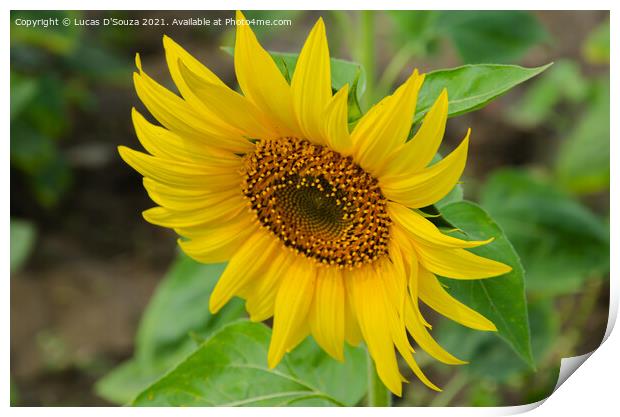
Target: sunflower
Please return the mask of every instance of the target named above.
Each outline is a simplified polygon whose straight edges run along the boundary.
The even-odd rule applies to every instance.
[[[309,333],[330,356],[342,361],[344,342],[357,346],[364,339],[382,382],[396,395],[401,395],[403,378],[398,368],[396,350],[420,380],[432,389],[440,390],[419,370],[409,336],[432,357],[447,364],[465,363],[444,350],[431,336],[419,307],[419,300],[446,317],[471,328],[490,331],[496,328],[488,319],[448,295],[436,275],[456,279],[480,279],[510,272],[511,267],[465,250],[491,241],[465,241],[443,233],[418,210],[439,201],[455,186],[466,164],[469,131],[459,146],[439,162],[431,163],[444,135],[449,99],[445,90],[439,95],[414,137],[407,141],[424,75],[414,71],[397,90],[370,109],[350,131],[347,121],[347,84],[333,95],[330,73],[330,59],[324,24],[320,18],[305,41],[289,84],[248,25],[237,25],[234,55],[235,71],[242,95],[226,86],[217,76],[167,36],[163,40],[168,67],[181,97],[164,88],[145,73],[137,55],[134,82],[139,98],[162,126],[151,124],[135,109],[131,112],[137,136],[149,155],[119,146],[120,156],[144,177],[144,187],[157,206],[142,213],[149,223],[173,229],[181,236],[177,243],[188,256],[204,264],[229,261],[210,298],[210,309],[215,314],[235,295],[243,298],[251,320],[260,322],[273,316],[273,329],[267,361],[271,369]]]

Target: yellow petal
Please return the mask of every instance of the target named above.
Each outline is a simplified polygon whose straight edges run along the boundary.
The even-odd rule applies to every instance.
[[[418,92],[424,80],[424,76],[419,76],[417,70],[392,95],[385,98],[364,115],[357,124],[351,135],[357,162],[376,176],[380,175],[387,159],[395,149],[404,143],[407,138],[413,120]]]
[[[286,277],[282,281],[276,298],[275,307],[273,329],[268,355],[268,366],[274,369],[281,360],[284,354],[301,341],[299,336],[307,322],[307,316],[312,300],[316,278],[316,269],[311,262],[299,259],[291,265]]]
[[[402,316],[400,316],[395,307],[397,306],[385,293],[384,306],[387,316],[387,320],[386,324],[389,326],[394,344],[401,355],[418,378],[426,385],[430,388],[437,391],[441,391],[436,385],[431,382],[421,370],[417,364],[413,356],[413,350],[407,338],[406,328]],[[389,271],[385,271],[381,275],[384,281],[385,289],[390,285],[388,282],[390,278]]]
[[[213,203],[207,206],[189,210],[173,210],[162,207],[157,207],[149,209],[143,212],[143,216],[149,223],[170,228],[184,228],[196,226],[206,226],[221,222],[228,221],[237,216],[246,210],[243,199],[240,197],[217,201],[217,199],[212,199]]]
[[[197,231],[190,229],[177,229],[178,234],[191,238],[189,240],[179,239],[178,244],[185,253],[193,259],[199,262],[208,263],[214,263],[223,262],[229,260],[248,237],[258,229],[253,219],[248,216],[242,216],[233,221],[207,229],[201,228]]]
[[[437,152],[442,141],[445,130],[448,112],[448,97],[447,90],[443,89],[440,95],[431,108],[425,117],[420,128],[411,140],[400,147],[394,152],[390,161],[386,166],[386,176],[411,175],[424,168],[430,163]]]
[[[450,278],[459,279],[476,279],[487,278],[502,275],[511,271],[512,267],[502,263],[476,255],[464,249],[446,249],[429,246],[416,242],[414,246],[421,264],[430,271],[438,275]]]
[[[163,38],[163,43],[166,55],[166,60],[170,70],[173,80],[183,96],[187,87],[183,82],[178,66],[179,62],[181,62],[197,75],[207,82],[223,86],[226,84],[218,78],[216,75],[168,36],[164,35]]]
[[[419,294],[422,301],[430,307],[441,314],[463,325],[474,329],[486,331],[495,331],[496,327],[492,322],[480,314],[449,295],[435,276],[431,273],[421,267],[419,281]]]
[[[438,246],[448,248],[472,248],[492,242],[493,238],[483,241],[466,241],[449,236],[444,234],[431,222],[418,213],[398,203],[388,202],[388,212],[391,219],[399,224],[406,232],[410,238],[416,241],[420,241],[431,246]]]
[[[215,158],[207,164],[202,165],[192,164],[164,159],[147,155],[120,145],[117,149],[123,160],[144,176],[149,177],[158,182],[172,186],[190,189],[201,190],[208,189],[207,184],[224,184],[229,187],[231,183],[241,184],[241,177],[238,171],[241,166],[241,160],[216,160]]]
[[[168,67],[172,78],[179,91],[185,100],[197,110],[201,113],[208,113],[209,117],[219,129],[235,133],[235,129],[229,125],[223,122],[218,122],[217,119],[209,109],[205,108],[197,97],[191,86],[188,85],[181,74],[180,67],[182,65],[186,67],[204,82],[217,85],[223,88],[229,88],[218,77],[168,36],[164,35],[163,41]]]
[[[410,299],[407,299],[405,313],[405,320],[407,329],[418,345],[431,356],[443,363],[456,365],[468,363],[457,358],[448,352],[435,341],[430,334],[420,318],[420,314],[414,310],[414,307]]]
[[[278,241],[268,233],[262,230],[253,234],[247,239],[230,260],[224,271],[220,277],[212,293],[209,302],[209,308],[212,314],[216,313],[234,296],[244,287],[268,271],[270,263],[274,257],[273,251],[278,247]]]
[[[346,284],[351,287],[352,300],[361,331],[371,356],[376,365],[377,373],[386,387],[396,395],[400,396],[402,392],[402,376],[399,371],[390,328],[386,325],[388,319],[385,307],[383,283],[376,272],[367,272],[372,268],[365,268],[346,275]]]
[[[328,146],[342,155],[347,156],[352,153],[352,143],[348,128],[348,84],[345,84],[332,98],[329,103],[324,112],[324,139]]]
[[[194,108],[189,105],[185,101],[156,82],[143,71],[138,56],[136,62],[140,73],[134,73],[134,84],[139,98],[158,121],[167,128],[184,137],[190,137],[212,146],[239,153],[243,153],[252,150],[253,144],[239,134],[234,134],[228,129],[222,129],[221,121],[211,118],[206,114],[197,113]]]
[[[426,326],[430,328],[430,324],[425,320],[418,308],[417,284],[418,278],[418,263],[415,252],[408,237],[406,237],[404,232],[399,225],[393,224],[391,233],[393,237],[390,249],[390,258],[395,266],[401,264],[404,266],[403,271],[391,275],[398,276],[402,276],[399,286],[405,286],[399,295],[399,300],[401,319],[404,323],[404,314],[407,295],[414,308],[415,311],[418,315],[418,319]]]
[[[275,131],[269,128],[268,122],[258,108],[251,102],[236,92],[226,86],[210,83],[203,80],[191,71],[182,62],[179,65],[182,77],[199,101],[211,112],[221,120],[239,130],[242,134],[251,138],[271,138],[278,135]]]
[[[293,96],[293,104],[299,125],[305,138],[315,143],[323,144],[322,126],[323,124],[322,113],[332,97],[331,88],[330,60],[325,28],[322,18],[319,19],[309,34],[298,58],[291,83],[291,88]]]
[[[470,131],[469,129],[463,141],[453,152],[437,163],[414,175],[408,176],[403,176],[398,179],[380,179],[381,188],[388,199],[398,202],[408,207],[415,208],[419,208],[434,204],[450,192],[455,186],[463,171],[467,157],[467,153]]]
[[[351,296],[349,294],[348,288],[344,288],[348,291],[345,292],[345,340],[352,346],[358,346],[362,340],[362,336],[356,316],[352,304]]]
[[[211,205],[219,203],[225,200],[234,199],[240,196],[241,191],[231,183],[228,188],[221,191],[213,191],[208,189],[202,190],[184,189],[165,185],[146,177],[143,180],[143,184],[152,200],[157,204],[170,210],[183,211],[188,211],[200,209],[208,209]],[[243,199],[236,204],[243,205]]]
[[[398,314],[401,315],[403,311],[405,297],[407,293],[407,273],[411,271],[406,270],[402,256],[402,252],[396,243],[392,240],[389,250],[389,259],[385,260],[381,266],[382,270],[381,274],[386,286],[386,292],[389,297],[391,305],[395,307]]]
[[[132,108],[132,119],[137,136],[141,143],[148,152],[155,156],[167,159],[191,163],[208,163],[214,156],[219,160],[239,161],[240,159],[234,153],[208,146],[204,140],[197,140],[191,137],[182,137],[167,129],[153,124],[149,122],[134,108]]]
[[[313,337],[322,348],[329,354],[336,359],[341,361],[344,360],[343,353],[344,336],[345,328],[344,318],[345,312],[344,288],[343,279],[341,271],[333,268],[319,268],[312,305],[309,314],[309,322]]]
[[[258,42],[249,25],[237,25],[234,58],[235,72],[241,89],[246,97],[271,117],[272,123],[282,136],[289,136],[300,137],[300,131],[294,111],[291,88],[280,72],[277,66],[269,54]],[[237,11],[237,20],[245,18],[242,12]]]
[[[248,289],[246,293],[241,295],[246,299],[246,309],[250,315],[250,319],[257,322],[265,320],[273,316],[276,296],[282,280],[287,279],[288,270],[296,255],[293,255],[287,251],[283,251],[281,248],[271,265],[268,271],[251,286]]]

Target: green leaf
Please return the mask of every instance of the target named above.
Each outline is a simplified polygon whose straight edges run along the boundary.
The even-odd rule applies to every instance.
[[[141,393],[132,404],[138,406],[323,406],[354,405],[363,397],[363,391],[354,396],[349,393],[343,394],[341,385],[360,385],[354,378],[363,380],[364,364],[355,362],[349,351],[344,363],[340,364],[331,359],[316,357],[320,353],[301,352],[299,357],[285,356],[281,364],[272,370],[267,367],[267,354],[271,330],[263,324],[246,321],[239,321],[225,326],[207,340],[191,355],[168,374]],[[338,397],[353,400],[347,403],[339,401]],[[338,388],[334,393],[329,391],[331,386]],[[311,349],[309,345],[301,349]],[[303,357],[309,358],[304,362]]]
[[[532,13],[524,11],[443,11],[440,16],[437,24],[441,32],[448,34],[465,63],[505,63],[517,61],[533,46],[550,38],[548,33]]]
[[[332,88],[334,90],[338,90],[348,83],[351,88],[355,82],[356,84],[357,101],[361,98],[366,86],[366,76],[365,71],[362,65],[358,63],[335,58],[331,58],[330,61]],[[282,52],[268,51],[271,56],[282,73],[289,82],[292,78],[298,57],[298,53],[286,53]],[[221,47],[222,50],[233,56],[234,54],[234,48],[230,47]]]
[[[479,64],[481,65],[467,65],[450,69],[438,70],[427,73],[426,77],[418,98],[416,115],[413,123],[417,123],[423,118],[439,95],[443,88],[447,88],[449,99],[448,117],[452,117],[476,110],[483,107],[493,100],[519,84],[541,73],[552,64],[534,68],[528,68],[512,65]]]
[[[18,271],[25,263],[32,251],[36,240],[36,229],[34,224],[29,221],[15,219],[11,218],[10,223],[10,269],[11,273]]]
[[[526,278],[528,291],[545,295],[566,294],[578,290],[586,279],[595,276],[603,276],[609,269],[609,232],[607,227],[590,211],[548,182],[525,172],[514,170],[501,170],[492,175],[482,189],[481,202],[501,226],[519,253],[527,273]]]
[[[505,382],[515,376],[531,373],[532,369],[516,356],[508,346],[491,333],[473,330],[462,326],[449,320],[442,320],[438,325],[435,335],[442,346],[460,358],[470,362],[461,368],[477,381],[484,379]],[[552,299],[542,299],[528,305],[528,313],[531,325],[532,351],[537,365],[541,365],[558,336],[560,323],[557,319]]]
[[[128,404],[141,392],[148,386],[156,381],[177,363],[183,359],[183,356],[176,361],[172,362],[166,360],[161,363],[153,364],[149,367],[142,366],[140,362],[134,358],[127,361],[115,368],[96,383],[95,388],[95,392],[101,397],[113,403],[121,405]]]
[[[244,308],[239,299],[232,302],[216,315],[211,314],[208,307],[210,295],[226,264],[200,264],[181,253],[158,287],[144,314],[137,334],[136,347],[136,354],[140,360],[148,362],[177,349],[181,342],[191,340],[189,333],[194,332],[203,336],[212,332],[223,325],[244,315]]]
[[[196,339],[205,338],[224,325],[246,315],[241,300],[233,299],[216,315],[211,314],[208,307],[210,295],[225,264],[208,265],[196,263],[181,252],[158,287],[142,318],[138,331],[134,358],[116,368],[97,383],[96,390],[99,395],[115,403],[125,404],[134,399],[136,395],[167,372],[195,349]]]
[[[579,120],[573,131],[561,144],[556,162],[556,173],[561,183],[574,193],[584,194],[608,190],[610,181],[610,86],[608,78],[599,81],[594,84],[592,97],[584,115]]]
[[[482,208],[473,203],[465,201],[450,204],[442,208],[442,214],[448,221],[466,234],[469,239],[482,240],[494,237],[494,242],[478,248],[471,249],[471,251],[481,256],[502,262],[511,266],[514,270],[501,276],[479,280],[464,280],[442,279],[450,294],[491,320],[497,327],[497,335],[505,341],[519,356],[527,365],[534,366],[531,348],[528,318],[524,286],[524,272],[518,256],[510,242],[499,227]]]
[[[347,99],[348,103],[348,123],[351,125],[358,121],[363,115],[360,104],[358,99],[361,95],[359,88],[359,83],[362,72],[359,70],[353,82],[350,86],[350,88]]]
[[[289,372],[320,390],[327,393],[341,403],[349,406],[353,406],[360,402],[367,390],[367,355],[365,349],[359,347],[355,348],[345,343],[345,358],[344,362],[335,361],[322,350],[310,336],[288,355],[285,362]]]

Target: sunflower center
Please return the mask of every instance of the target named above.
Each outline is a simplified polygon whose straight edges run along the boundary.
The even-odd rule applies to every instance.
[[[367,173],[349,157],[345,157],[327,147],[311,144],[308,140],[293,138],[281,138],[274,140],[261,140],[256,145],[256,150],[246,157],[246,170],[244,192],[261,225],[269,230],[285,244],[300,253],[324,264],[354,267],[372,262],[387,253],[390,220],[387,214],[386,201],[379,188],[377,180]]]

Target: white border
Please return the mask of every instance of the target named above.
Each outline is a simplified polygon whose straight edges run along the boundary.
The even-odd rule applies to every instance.
[[[2,50],[5,57],[9,56],[9,9],[118,10],[194,10],[203,8],[209,10],[251,9],[350,10],[373,9],[443,9],[462,10],[465,4],[470,9],[578,10],[611,10],[611,43],[612,47],[611,72],[611,89],[613,98],[618,97],[618,77],[613,73],[618,67],[618,11],[617,2],[593,0],[582,2],[572,0],[558,1],[522,0],[518,2],[499,2],[472,0],[467,2],[436,0],[425,2],[383,0],[379,2],[364,0],[353,1],[317,0],[305,3],[279,0],[219,2],[200,2],[184,0],[156,1],[115,0],[92,2],[72,0],[46,1],[11,1],[2,2],[6,9],[2,23]],[[620,335],[611,332],[618,312],[618,268],[616,260],[611,257],[611,291],[610,316],[606,336],[607,340],[592,355],[548,400],[536,404],[516,407],[470,408],[426,408],[422,409],[396,408],[377,410],[369,408],[330,409],[322,412],[359,417],[374,415],[378,412],[406,416],[421,413],[425,416],[490,416],[515,414],[529,411],[534,416],[550,416],[592,413],[606,415],[618,408],[617,382],[619,367]],[[10,282],[8,273],[3,280],[4,310],[1,323],[4,336],[2,346],[2,381],[0,385],[0,394],[3,406],[8,407],[9,399],[10,348],[9,344],[10,324]],[[617,253],[616,237],[619,231],[615,216],[618,208],[618,173],[614,163],[618,158],[618,127],[617,118],[611,118],[611,182],[611,232],[612,240],[611,253]],[[39,414],[65,416],[82,416],[86,413],[96,416],[109,416],[110,408],[50,408],[44,409],[10,408],[10,415],[25,415]],[[5,158],[10,155],[9,84],[9,66],[6,62],[0,68],[4,82],[2,86],[4,100],[2,104],[5,121],[3,146]],[[126,415],[133,414],[166,415],[170,412],[177,414],[201,416],[215,411],[202,409],[179,409],[153,408],[145,409],[119,408],[114,410],[115,414]],[[253,409],[216,409],[217,416],[255,415],[290,416],[291,409],[255,408]],[[4,221],[2,225],[2,252],[4,269],[8,272],[9,258],[9,206],[3,203],[0,207]],[[10,194],[9,164],[6,159],[0,179],[5,196]],[[314,415],[319,410],[314,408],[303,408],[294,410],[295,415]],[[612,98],[611,105],[611,114],[617,114],[618,107]]]

